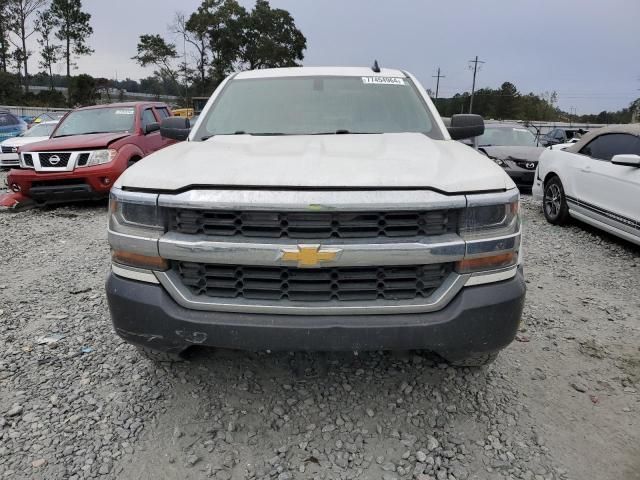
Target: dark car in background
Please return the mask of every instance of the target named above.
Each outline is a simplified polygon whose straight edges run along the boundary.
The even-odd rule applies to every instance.
[[[7,111],[0,110],[0,141],[15,137],[23,133],[27,130],[27,123],[17,116]]]
[[[540,144],[545,147],[560,144],[568,143],[574,139],[580,139],[583,135],[587,133],[587,130],[580,128],[555,128],[540,138]]]
[[[538,160],[545,148],[539,146],[535,136],[530,130],[517,123],[486,123],[484,134],[477,139],[478,150],[486,155],[503,168],[520,189],[530,190],[534,182],[534,175],[538,164]]]

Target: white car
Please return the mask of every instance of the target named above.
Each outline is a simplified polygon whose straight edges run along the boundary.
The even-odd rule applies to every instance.
[[[10,168],[19,166],[19,161],[18,148],[30,144],[48,140],[51,134],[57,125],[58,121],[44,122],[36,125],[19,136],[8,139],[0,143],[0,168]]]
[[[640,124],[608,126],[589,133],[578,142],[564,150],[545,150],[540,159],[533,190],[534,198],[542,202],[545,216],[550,223],[558,225],[564,224],[573,217],[634,243],[640,245],[640,160]]]

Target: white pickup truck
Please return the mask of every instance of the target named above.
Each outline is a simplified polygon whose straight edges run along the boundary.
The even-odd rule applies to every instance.
[[[421,84],[410,74],[400,70],[355,68],[290,68],[242,72],[227,78],[213,94],[193,129],[186,118],[165,118],[161,131],[165,137],[188,141],[171,146],[135,164],[120,177],[111,193],[109,233],[113,264],[106,287],[114,328],[120,336],[156,358],[174,357],[193,345],[255,350],[433,350],[455,365],[474,366],[488,363],[515,338],[526,296],[520,254],[521,230],[518,189],[500,166],[457,140],[477,136],[485,130],[481,116],[455,115],[447,129]]]

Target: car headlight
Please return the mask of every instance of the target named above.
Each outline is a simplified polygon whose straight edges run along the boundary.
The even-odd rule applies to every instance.
[[[110,194],[108,227],[109,225],[109,240],[112,250],[112,262],[125,266],[153,270],[167,270],[168,262],[159,256],[158,247],[158,240],[165,231],[165,221],[158,208],[157,203],[158,195],[154,194],[124,191],[114,187]]]
[[[104,150],[98,150],[92,151],[89,155],[87,162],[81,165],[78,165],[78,167],[87,167],[100,165],[109,163],[113,161],[117,155],[117,150],[111,149],[106,149]]]
[[[508,167],[507,163],[500,159],[494,158],[493,157],[493,161],[498,165],[503,168],[504,168]]]

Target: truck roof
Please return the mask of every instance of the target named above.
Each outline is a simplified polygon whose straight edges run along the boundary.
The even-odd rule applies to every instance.
[[[363,67],[290,67],[288,68],[283,68],[263,69],[241,72],[236,75],[236,79],[274,78],[281,77],[321,76],[341,76],[364,77],[376,76],[381,77],[408,77],[405,73],[399,70],[382,68],[380,72],[374,72],[371,68]]]

